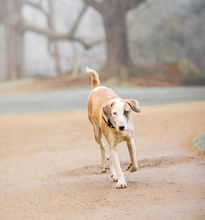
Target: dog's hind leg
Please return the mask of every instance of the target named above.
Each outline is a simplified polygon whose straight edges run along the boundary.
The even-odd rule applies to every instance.
[[[99,124],[94,123],[96,124],[93,124],[94,132],[95,139],[98,144],[100,145],[101,155],[101,167],[102,173],[106,172],[107,166],[106,166],[107,164],[107,160],[110,158],[107,156],[105,144],[103,142],[101,128],[97,125]]]

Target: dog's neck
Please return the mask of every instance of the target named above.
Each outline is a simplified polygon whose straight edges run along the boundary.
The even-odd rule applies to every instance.
[[[109,119],[108,120],[108,121],[102,116],[103,119],[107,125],[108,126],[111,128],[115,128],[112,123],[111,123]]]

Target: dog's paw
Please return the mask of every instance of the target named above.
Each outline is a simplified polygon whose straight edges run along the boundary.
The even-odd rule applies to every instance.
[[[106,168],[102,168],[101,171],[101,173],[106,173],[107,168],[106,170]]]
[[[136,172],[138,169],[138,165],[134,166],[132,166],[132,162],[128,167],[127,170],[129,170],[131,172]]]
[[[118,181],[116,185],[116,189],[128,188],[127,187],[127,183],[124,181]]]
[[[114,182],[117,182],[118,180],[117,176],[113,174],[111,174],[111,178],[112,178]]]
[[[101,173],[106,173],[109,168],[104,166],[105,167],[101,167]]]
[[[135,172],[139,169],[136,167],[132,167],[128,170],[131,172]]]

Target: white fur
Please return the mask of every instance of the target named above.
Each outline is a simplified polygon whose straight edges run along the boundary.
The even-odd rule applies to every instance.
[[[124,114],[124,109],[125,103],[120,100],[122,99],[116,99],[116,101],[114,107],[113,107],[111,112],[113,120],[115,121],[115,125],[117,130],[119,131],[120,130],[119,128],[120,126],[124,126],[125,127],[123,131],[126,131],[128,128],[128,123],[127,119]]]
[[[116,98],[109,101],[108,104],[114,102],[114,105],[111,111],[111,117],[114,122],[115,129],[110,129],[108,130],[110,138],[109,142],[111,151],[110,152],[110,165],[111,175],[114,181],[117,181],[116,188],[126,188],[127,184],[125,180],[124,175],[121,169],[120,163],[117,151],[118,144],[123,141],[126,141],[130,155],[132,164],[130,171],[131,172],[135,172],[138,168],[137,160],[136,155],[136,149],[134,141],[134,128],[130,119],[128,121],[126,117],[125,118],[124,111],[125,103],[122,99],[118,98]],[[120,126],[124,126],[124,130],[122,132],[119,128]]]
[[[96,92],[100,89],[106,88],[103,86],[99,86],[95,88],[92,90]]]
[[[108,104],[112,102],[120,102],[122,100],[119,98],[115,98],[108,101],[110,102],[106,103]],[[108,92],[108,94],[109,94],[109,93]]]

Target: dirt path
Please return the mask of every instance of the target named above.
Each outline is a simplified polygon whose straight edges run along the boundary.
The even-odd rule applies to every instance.
[[[5,220],[16,219],[14,220],[41,219],[55,220],[74,219],[173,219],[205,219],[205,156],[194,150],[191,146],[192,139],[205,131],[205,103],[191,103],[174,105],[147,107],[142,107],[142,114],[133,114],[135,126],[135,139],[137,147],[137,153],[140,169],[135,173],[124,172],[129,187],[121,190],[115,189],[115,184],[111,179],[109,173],[100,174],[100,151],[94,139],[91,125],[88,121],[86,112],[22,115],[0,116],[0,219]],[[123,143],[119,148],[119,155],[124,171],[129,163],[129,155],[126,147]]]

